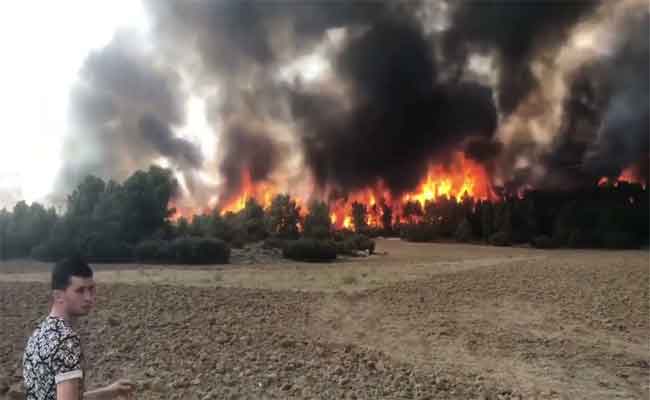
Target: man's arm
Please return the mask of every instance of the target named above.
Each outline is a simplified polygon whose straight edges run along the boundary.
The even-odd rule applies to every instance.
[[[119,396],[127,396],[132,393],[134,389],[134,385],[130,382],[126,380],[120,380],[106,387],[86,392],[81,397],[80,388],[80,379],[70,379],[57,384],[57,400],[110,400],[118,397]]]
[[[128,380],[124,379],[121,379],[105,387],[84,393],[83,399],[94,400],[114,399],[120,396],[124,396],[131,399],[130,395],[135,391],[135,385]]]
[[[80,391],[80,379],[70,379],[56,384],[56,400],[78,400],[82,399]]]
[[[117,397],[107,388],[101,388],[95,390],[89,391],[84,393],[83,400],[109,400]]]

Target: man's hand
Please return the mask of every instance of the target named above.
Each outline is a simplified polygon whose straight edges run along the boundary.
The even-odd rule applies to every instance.
[[[129,380],[121,379],[103,388],[84,393],[83,400],[110,400],[123,398],[124,399],[130,399],[135,389],[135,385],[131,382]],[[61,384],[57,385],[61,387]]]
[[[107,392],[113,397],[111,398],[117,398],[121,397],[130,398],[130,395],[135,391],[135,385],[130,381],[125,379],[121,379],[113,383],[106,387]]]

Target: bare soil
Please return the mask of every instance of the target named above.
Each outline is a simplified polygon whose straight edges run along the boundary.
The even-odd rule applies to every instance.
[[[99,286],[97,311],[78,322],[88,363],[87,383],[92,387],[127,376],[138,383],[137,399],[247,399],[252,398],[313,399],[517,399],[646,399],[650,394],[650,271],[648,251],[552,251],[451,244],[415,244],[392,240],[378,240],[376,256],[345,259],[329,264],[304,264],[248,255],[227,266],[94,265]],[[26,338],[47,312],[49,265],[25,260],[0,264],[0,398],[20,395],[20,364]],[[264,263],[247,265],[252,256]]]

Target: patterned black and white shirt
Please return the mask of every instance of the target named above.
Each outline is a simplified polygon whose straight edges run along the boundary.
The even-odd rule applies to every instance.
[[[23,359],[23,374],[26,392],[26,400],[56,400],[56,384],[71,379],[81,379],[81,393],[83,393],[83,367],[84,361],[79,337],[65,320],[59,317],[49,316],[41,322],[41,323],[28,340]]]

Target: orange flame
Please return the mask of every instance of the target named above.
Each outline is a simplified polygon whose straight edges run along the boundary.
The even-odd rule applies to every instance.
[[[627,168],[622,171],[620,175],[617,179],[617,181],[621,182],[634,183],[641,183],[641,180],[639,176],[638,170],[639,169],[633,166]]]
[[[455,153],[453,161],[450,166],[446,167],[439,165],[433,165],[429,167],[427,177],[424,182],[420,184],[417,191],[413,193],[408,193],[403,196],[403,201],[417,201],[423,206],[428,201],[434,201],[442,197],[455,200],[460,203],[465,196],[471,198],[484,200],[493,198],[494,197],[487,174],[481,165],[465,157],[462,153]]]
[[[620,182],[633,183],[640,183],[645,190],[647,183],[642,180],[639,173],[638,166],[631,166],[624,169],[619,176],[619,177],[613,180],[607,177],[601,177],[598,182],[598,186],[606,186],[610,183],[617,188]]]
[[[451,199],[461,203],[465,197],[477,200],[495,199],[487,173],[481,165],[465,157],[463,153],[458,152],[453,155],[452,160],[448,165],[431,164],[428,169],[426,178],[419,184],[416,190],[402,195],[400,201],[394,201],[390,192],[380,180],[374,187],[364,189],[350,194],[346,200],[337,201],[330,205],[332,212],[331,216],[332,224],[337,228],[354,226],[350,218],[346,221],[345,217],[352,217],[352,204],[356,202],[367,205],[368,216],[366,223],[373,228],[381,224],[383,213],[382,203],[392,208],[394,217],[401,213],[402,204],[408,201],[417,201],[423,208],[427,201],[436,201],[442,198]]]
[[[223,202],[224,205],[221,210],[222,215],[228,212],[236,213],[244,209],[248,200],[252,198],[258,201],[263,208],[268,208],[271,204],[272,200],[276,193],[272,185],[265,182],[253,184],[249,170],[243,169],[241,177],[241,189],[239,194]]]
[[[397,197],[388,189],[382,180],[378,180],[375,184],[358,191],[348,194],[345,198],[329,201],[330,217],[333,226],[338,229],[345,228],[350,229],[354,228],[352,213],[354,202],[365,205],[367,213],[366,223],[373,228],[381,225],[384,218],[384,206],[391,208],[393,213],[392,222],[401,214],[403,203],[409,201],[417,201],[423,208],[428,201],[437,201],[443,198],[460,202],[465,198],[472,198],[476,200],[495,199],[487,172],[481,165],[465,157],[463,153],[457,152],[452,155],[451,162],[445,165],[433,164],[429,165],[426,176],[414,191],[402,194]],[[221,201],[221,213],[232,212],[238,212],[245,208],[246,202],[253,197],[265,208],[269,208],[275,195],[281,193],[271,182],[253,182],[249,170],[243,170],[241,177],[241,190],[235,195]],[[297,205],[301,207],[301,215],[307,211],[303,205],[301,199],[293,197]],[[186,215],[186,210],[178,210],[173,219],[177,219],[182,215]]]

